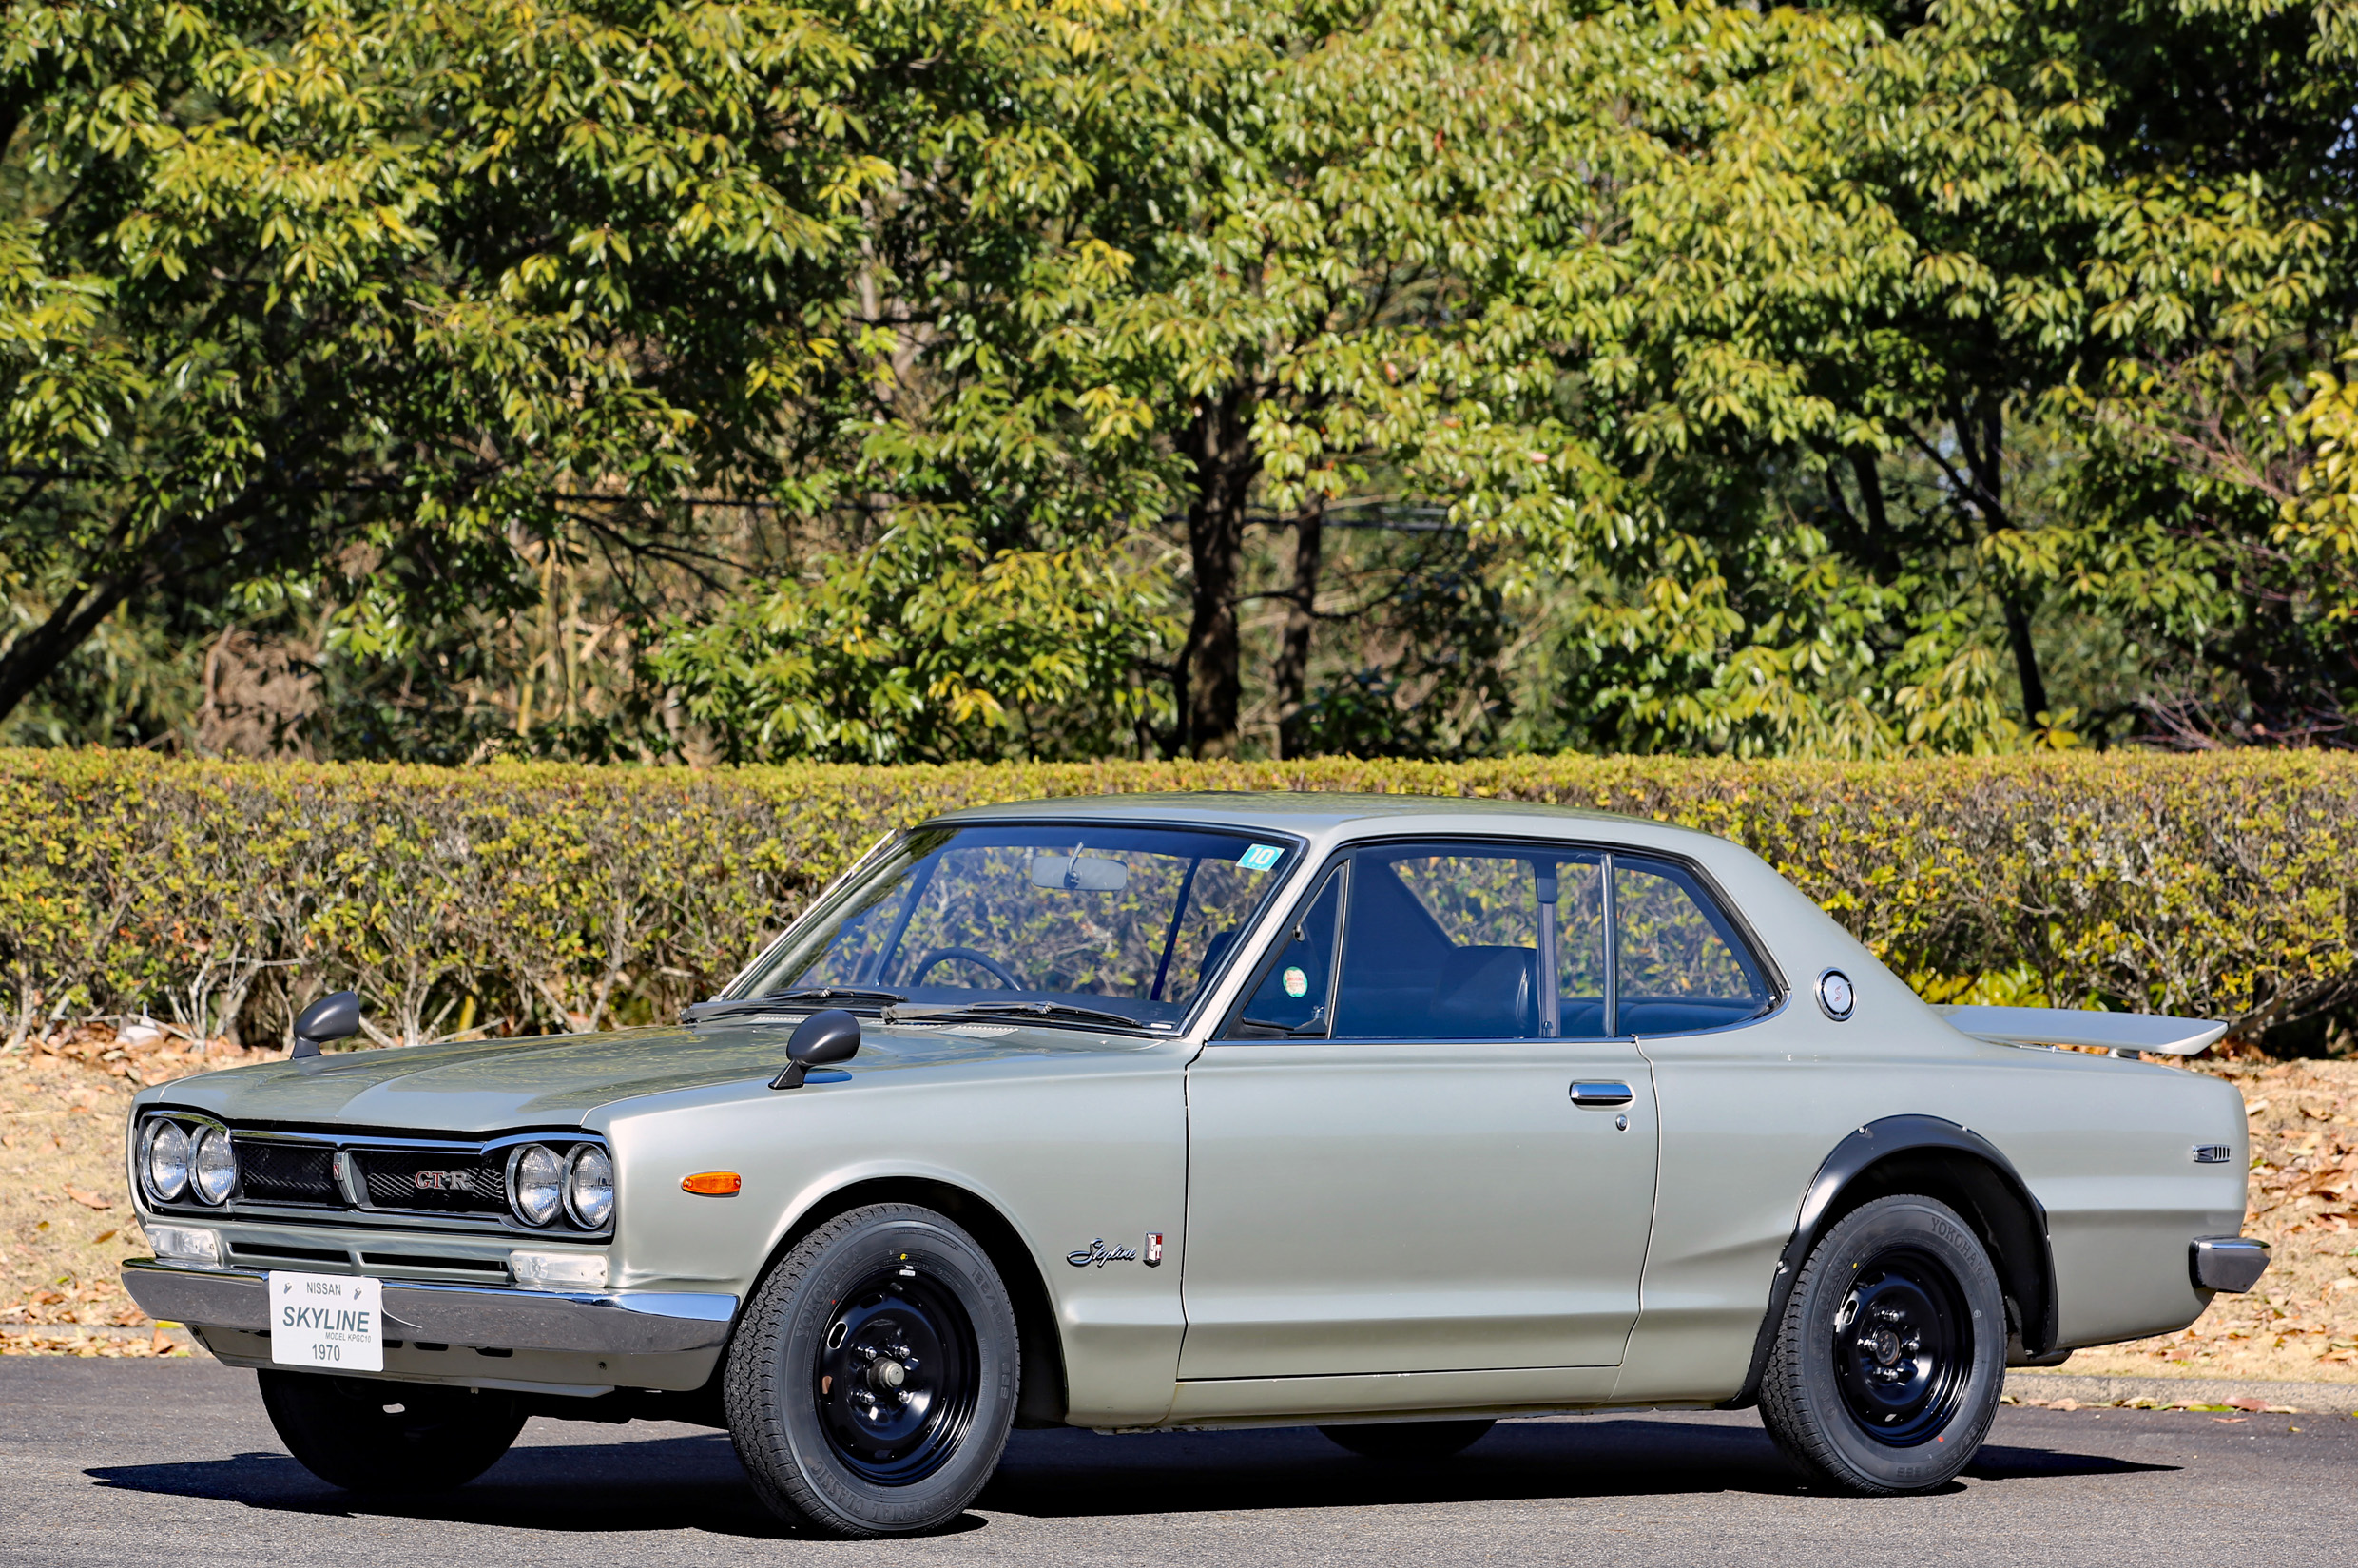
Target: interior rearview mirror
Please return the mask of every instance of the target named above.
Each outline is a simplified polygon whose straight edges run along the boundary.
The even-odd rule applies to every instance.
[[[1036,856],[1030,864],[1031,882],[1039,887],[1065,891],[1117,892],[1126,887],[1128,875],[1125,863],[1106,858],[1077,854]]]

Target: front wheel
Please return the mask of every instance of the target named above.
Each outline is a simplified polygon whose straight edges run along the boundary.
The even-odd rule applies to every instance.
[[[257,1374],[266,1413],[292,1456],[316,1476],[333,1485],[360,1493],[408,1493],[442,1490],[461,1485],[490,1468],[512,1444],[526,1418],[510,1396],[494,1391],[262,1368]]]
[[[1947,1483],[1969,1463],[1988,1433],[2001,1391],[2008,1333],[2000,1286],[1984,1247],[1954,1210],[1930,1197],[1904,1194],[1874,1200],[1844,1218],[1813,1249],[1795,1286],[1763,1378],[1762,1405],[1766,1424],[1783,1452],[1812,1479],[1857,1494],[1886,1495],[1925,1492]]]
[[[994,1473],[1012,1427],[1018,1393],[1017,1332],[1010,1297],[986,1254],[966,1231],[937,1212],[909,1205],[878,1205],[839,1215],[798,1243],[756,1292],[732,1343],[724,1381],[725,1408],[734,1444],[759,1497],[787,1521],[842,1538],[914,1534],[944,1523],[969,1505]]]

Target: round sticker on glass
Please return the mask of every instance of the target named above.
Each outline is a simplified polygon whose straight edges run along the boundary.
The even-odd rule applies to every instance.
[[[1291,997],[1300,998],[1306,995],[1308,984],[1306,974],[1301,967],[1291,966],[1283,971],[1282,981],[1285,993]]]

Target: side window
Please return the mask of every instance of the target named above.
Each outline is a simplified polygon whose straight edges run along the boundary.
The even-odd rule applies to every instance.
[[[1505,845],[1424,844],[1365,848],[1354,854],[1334,1022],[1337,1036],[1359,1038],[1453,1039],[1536,1038],[1547,1033],[1540,979],[1543,897],[1554,894],[1557,971],[1586,984],[1585,1002],[1561,1009],[1560,1034],[1593,1037],[1602,1033],[1602,901],[1596,865],[1575,857],[1546,855]]]
[[[1226,1033],[1231,1038],[1270,1038],[1291,1036],[1324,1036],[1326,1033],[1333,958],[1343,873],[1332,871]]]
[[[1690,1033],[1730,1025],[1764,1012],[1771,1000],[1767,983],[1724,914],[1686,871],[1672,864],[1615,855],[1614,880],[1619,1033],[1629,1035]]]

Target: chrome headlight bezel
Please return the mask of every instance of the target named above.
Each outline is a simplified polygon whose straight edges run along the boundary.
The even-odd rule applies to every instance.
[[[518,1223],[535,1229],[546,1229],[565,1213],[566,1161],[544,1143],[533,1142],[517,1145],[508,1155],[506,1184],[511,1213]],[[536,1195],[532,1202],[527,1199],[528,1189]],[[546,1161],[544,1177],[539,1161]],[[536,1196],[545,1191],[545,1202]]]
[[[565,1212],[574,1226],[585,1231],[603,1231],[611,1222],[615,1206],[615,1175],[610,1154],[597,1144],[576,1144],[566,1158],[562,1185]]]
[[[220,1208],[237,1192],[239,1171],[234,1141],[227,1128],[215,1124],[204,1126],[194,1137],[189,1157],[188,1196],[207,1208]],[[207,1161],[218,1152],[218,1161],[208,1167]]]
[[[167,1115],[148,1116],[138,1133],[135,1168],[141,1191],[152,1202],[159,1204],[178,1203],[188,1195],[193,1164],[193,1142],[185,1127]],[[167,1135],[177,1140],[176,1166],[168,1182],[159,1179],[156,1168],[158,1147]]]

